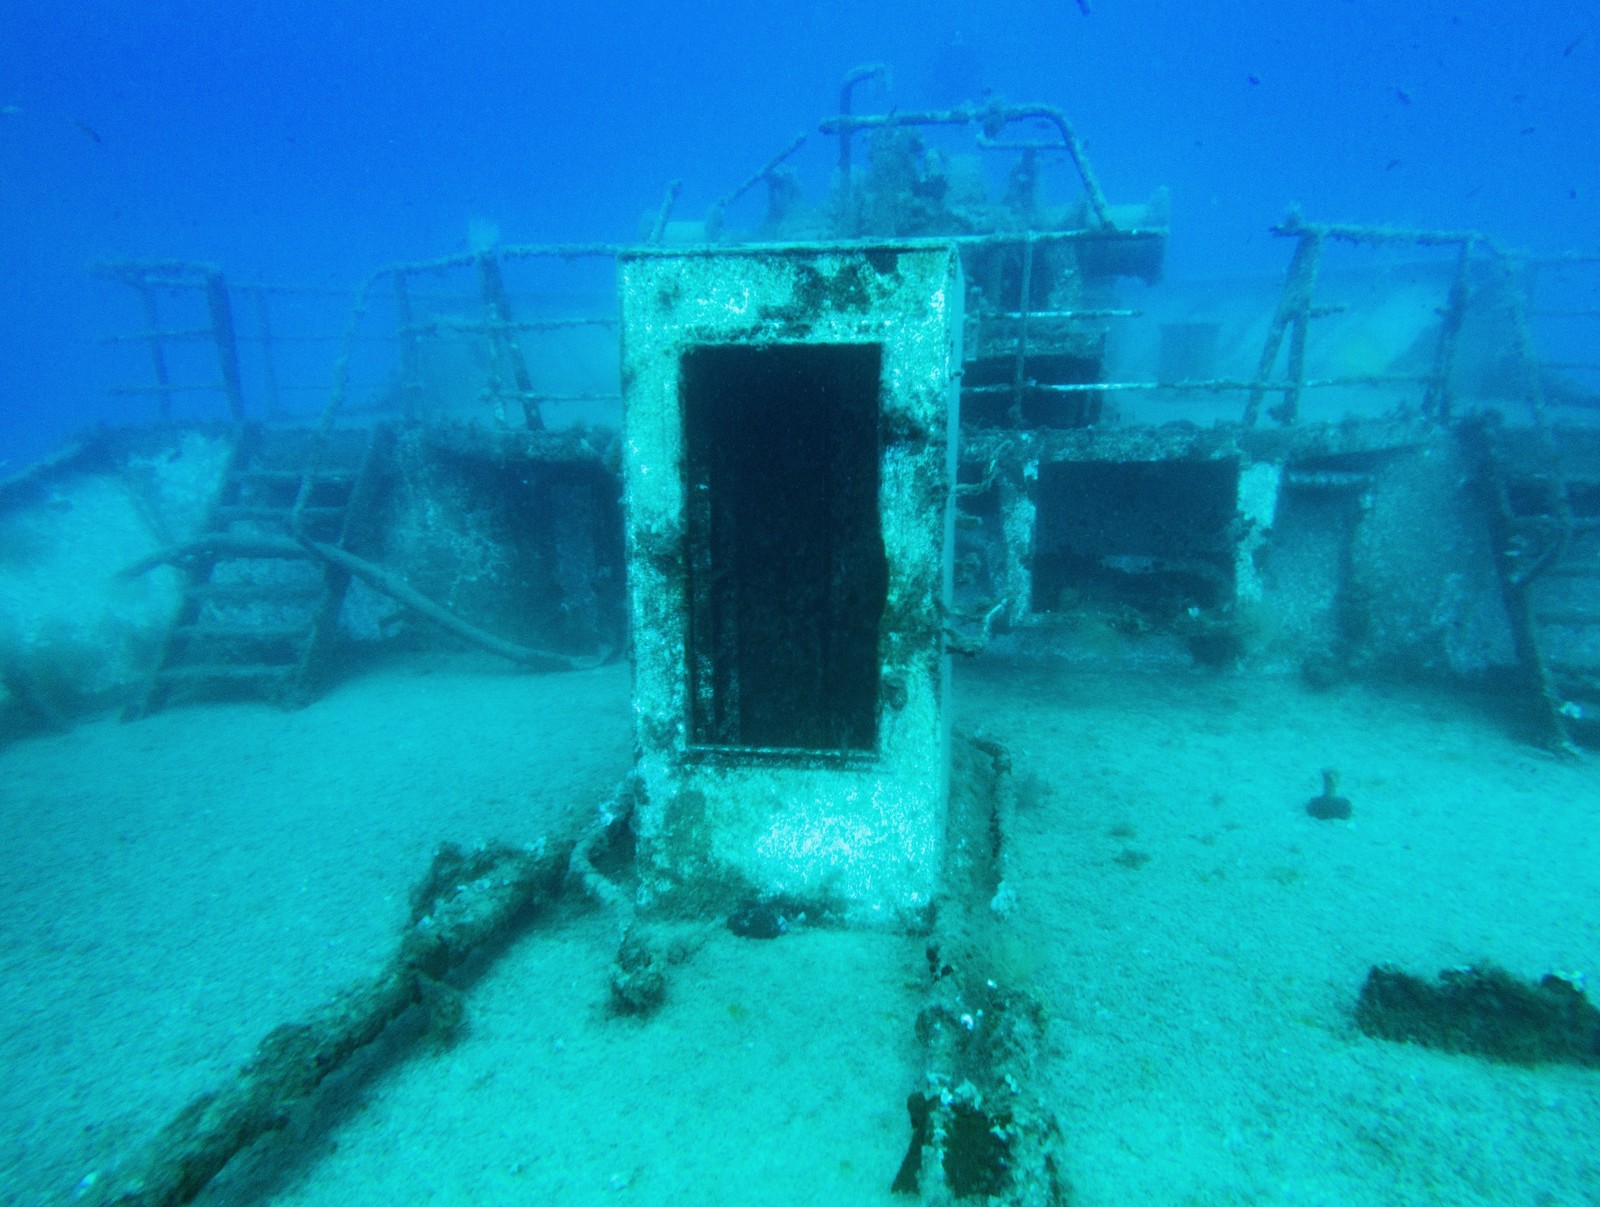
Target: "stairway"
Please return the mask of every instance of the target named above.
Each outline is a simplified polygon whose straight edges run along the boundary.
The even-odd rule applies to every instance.
[[[247,424],[240,429],[198,535],[212,546],[185,563],[181,598],[142,698],[125,713],[129,719],[149,715],[178,698],[253,697],[296,706],[311,698],[333,643],[350,575],[347,570],[299,551],[292,538],[304,538],[348,549],[364,540],[393,440],[393,429],[331,431],[325,437],[307,430],[277,430]]]
[[[1552,555],[1528,583],[1529,609],[1547,671],[1559,702],[1557,708],[1565,738],[1591,745],[1600,744],[1600,478],[1566,476],[1561,483],[1539,483],[1547,493],[1565,488],[1565,500],[1556,506],[1518,519],[1541,525],[1555,545]]]
[[[1558,456],[1552,440],[1531,440],[1520,449],[1483,429],[1481,449],[1491,504],[1491,527],[1501,584],[1520,664],[1531,689],[1546,743],[1561,748],[1600,744],[1600,459],[1565,450]]]

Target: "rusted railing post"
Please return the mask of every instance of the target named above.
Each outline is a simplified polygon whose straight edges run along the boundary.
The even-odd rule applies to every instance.
[[[139,293],[148,330],[148,342],[152,357],[153,369],[156,381],[160,418],[164,421],[172,419],[173,396],[158,308],[154,291],[145,280],[137,278],[129,281]]]
[[[233,322],[230,298],[225,280],[220,270],[206,273],[204,289],[222,380],[223,391],[227,399],[231,418],[237,423],[245,419],[245,410],[235,328]]]
[[[1244,426],[1252,426],[1257,422],[1261,403],[1270,382],[1286,332],[1290,333],[1290,346],[1282,401],[1269,412],[1284,425],[1294,421],[1303,387],[1306,338],[1324,235],[1320,230],[1303,230],[1298,233],[1298,242],[1278,305],[1268,332],[1253,387],[1246,404],[1243,419]]]
[[[408,421],[419,417],[422,389],[420,371],[420,351],[409,289],[409,278],[406,272],[397,270],[393,276],[403,415]]]
[[[508,367],[523,409],[526,426],[534,430],[543,430],[542,417],[533,396],[532,382],[516,338],[509,299],[496,253],[490,250],[480,254],[477,259],[482,298],[487,312],[490,342],[493,356],[490,385],[491,394],[495,397],[497,419],[504,420],[503,403],[498,396],[501,386],[500,370],[502,365]]]

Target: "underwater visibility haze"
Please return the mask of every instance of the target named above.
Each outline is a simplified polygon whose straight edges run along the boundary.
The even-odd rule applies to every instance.
[[[1600,16],[1577,0],[1183,4],[1112,0],[509,3],[10,3],[0,41],[0,1137],[0,1204],[230,1204],[1591,1204],[1600,1202],[1600,771]]]

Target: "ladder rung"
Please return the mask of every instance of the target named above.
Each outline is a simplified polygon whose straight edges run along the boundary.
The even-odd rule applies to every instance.
[[[245,521],[280,521],[286,524],[292,519],[292,507],[288,505],[278,507],[242,505],[225,505],[216,509],[215,518],[219,523]]]
[[[1513,523],[1549,532],[1560,531],[1563,526],[1562,521],[1548,512],[1521,512],[1511,511],[1505,517]],[[1600,531],[1600,517],[1572,517],[1567,525],[1570,533],[1584,533]]]
[[[306,476],[303,471],[270,469],[242,469],[234,472],[232,476],[236,482],[257,484],[299,484]],[[351,485],[354,481],[354,475],[340,471],[319,471],[310,475],[312,481],[317,484]]]
[[[191,624],[176,626],[175,631],[186,638],[225,640],[279,641],[294,639],[299,640],[309,635],[309,622],[292,626],[225,624],[200,621]]]
[[[1545,611],[1535,611],[1534,618],[1536,622],[1543,625],[1562,626],[1566,627],[1600,625],[1600,610],[1584,609],[1553,609]]]
[[[244,682],[286,678],[294,669],[294,664],[201,664],[164,668],[158,674],[158,679],[167,682],[186,682],[190,683],[215,681]]]
[[[1600,662],[1590,663],[1581,663],[1568,660],[1552,659],[1546,659],[1545,665],[1549,671],[1558,675],[1567,676],[1583,679],[1592,679],[1600,676]]]
[[[243,549],[221,548],[207,559],[217,565],[231,562],[245,562],[265,560],[304,562],[311,556],[290,541],[281,544]],[[215,534],[224,537],[232,535],[249,535],[213,530]]]
[[[242,483],[263,484],[269,483],[280,484],[289,484],[298,483],[303,476],[299,471],[289,470],[257,469],[242,468],[234,471],[231,476],[232,480]]]
[[[281,579],[258,581],[203,582],[194,584],[186,594],[191,601],[211,603],[220,606],[258,604],[272,605],[295,600],[310,600],[320,595],[326,586],[320,577],[299,580]]]
[[[1374,485],[1375,476],[1369,472],[1297,470],[1289,469],[1283,474],[1282,483],[1285,488],[1327,492],[1352,491],[1366,491]]]
[[[291,505],[279,506],[225,505],[217,509],[216,518],[219,522],[269,522],[280,521],[287,524],[293,519],[294,511]],[[301,510],[302,518],[308,520],[322,520],[341,517],[346,509],[341,506],[309,506]]]

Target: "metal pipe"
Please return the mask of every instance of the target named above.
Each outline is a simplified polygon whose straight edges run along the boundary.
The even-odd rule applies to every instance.
[[[1469,274],[1473,244],[1467,241],[1459,246],[1456,266],[1435,350],[1431,378],[1424,395],[1423,413],[1441,423],[1449,422],[1452,402],[1450,384],[1460,332],[1466,315],[1469,297]]]
[[[150,348],[159,397],[159,415],[162,420],[169,420],[172,415],[172,391],[156,300],[152,289],[140,281],[135,283],[141,298],[148,330],[147,340]]]
[[[787,146],[775,155],[753,174],[713,204],[706,221],[706,238],[713,241],[720,235],[724,211],[748,191],[763,180],[786,159],[795,153],[805,142],[808,136],[804,131],[795,136]]]
[[[284,413],[281,406],[279,386],[273,354],[274,338],[265,290],[256,289],[248,292],[253,292],[258,329],[258,342],[261,348],[263,385],[266,416],[279,419]]]
[[[647,242],[653,245],[660,245],[663,241],[670,219],[671,212],[681,191],[683,180],[679,178],[672,180],[669,184],[652,226]]]
[[[846,112],[823,120],[818,128],[824,133],[845,136],[860,129],[921,125],[981,125],[984,139],[995,140],[1007,125],[1013,122],[1034,119],[1045,121],[1055,127],[1061,142],[1044,148],[1066,151],[1077,169],[1095,221],[1100,227],[1114,228],[1108,204],[1080,140],[1063,111],[1051,105],[1009,105],[996,101],[984,106],[965,105],[946,110],[900,111],[887,114],[856,116]]]
[[[418,418],[422,391],[420,372],[420,353],[407,273],[395,273],[393,281],[395,302],[403,411],[405,418],[411,420]]]
[[[1243,417],[1244,426],[1255,426],[1260,406],[1268,387],[1264,385],[1273,371],[1285,334],[1292,326],[1296,334],[1291,345],[1289,375],[1292,381],[1302,375],[1295,367],[1297,345],[1300,367],[1303,371],[1305,328],[1308,323],[1323,239],[1326,231],[1322,228],[1286,224],[1282,233],[1296,232],[1298,241],[1278,304],[1265,341],[1256,376],[1263,384],[1253,389],[1247,401]],[[1285,391],[1282,406],[1291,416],[1298,403],[1298,387],[1292,384]],[[1297,215],[1291,215],[1290,223],[1298,223]]]
[[[527,367],[513,333],[510,303],[496,254],[490,251],[477,254],[482,299],[489,318],[491,344],[493,349],[495,370],[490,381],[491,392],[498,395],[500,388],[498,369],[502,361],[508,366],[519,398],[523,405],[526,427],[535,430],[543,429],[543,423],[532,397],[532,386]],[[500,405],[497,398],[497,413]]]
[[[1022,405],[1024,388],[1026,383],[1025,371],[1028,317],[1035,244],[1030,238],[1023,246],[1021,277],[1019,288],[1019,308],[1017,344],[1013,369],[1012,394],[1010,420],[1014,426],[1021,427],[1023,423]]]
[[[220,271],[207,274],[204,285],[207,307],[212,323],[223,387],[227,398],[231,417],[236,422],[243,422],[245,417],[242,384],[230,299],[225,280]]]
[[[858,66],[847,73],[841,85],[839,106],[840,114],[847,116],[852,114],[853,94],[856,87],[867,80],[887,76],[888,66],[880,62]],[[847,199],[850,193],[852,165],[851,143],[852,129],[841,129],[839,133],[839,159],[838,164],[842,188]]]

